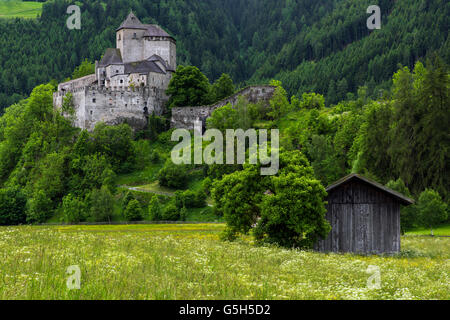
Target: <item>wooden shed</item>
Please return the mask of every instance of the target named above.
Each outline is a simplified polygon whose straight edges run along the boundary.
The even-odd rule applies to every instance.
[[[357,174],[352,174],[341,179],[328,187],[327,208],[326,218],[330,222],[332,229],[327,239],[319,241],[315,246],[316,250],[324,252],[348,252],[366,254],[399,253],[400,249],[400,205],[411,205],[413,201],[405,196],[382,185]]]

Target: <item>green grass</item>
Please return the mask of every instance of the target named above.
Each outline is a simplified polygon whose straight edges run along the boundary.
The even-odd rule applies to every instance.
[[[269,247],[256,247],[248,237],[233,243],[218,241],[220,231],[225,227],[220,224],[197,224],[193,225],[143,225],[121,226],[0,227],[0,299],[244,299],[439,299],[446,300],[450,298],[449,275],[450,238],[402,237],[402,254],[394,257],[329,254]],[[66,283],[68,276],[65,271],[71,265],[78,265],[81,270],[81,290],[67,290]],[[381,289],[371,289],[366,286],[370,275],[366,271],[370,265],[379,266],[381,274]]]
[[[152,164],[148,166],[143,170],[134,171],[128,174],[123,174],[118,176],[116,182],[117,185],[136,186],[147,184],[151,182],[154,182],[157,178],[158,173],[163,166],[163,163],[157,164]]]
[[[148,192],[163,195],[170,196],[170,197],[174,196],[176,190],[165,187],[160,186],[158,181],[156,181],[149,184],[144,185],[136,187],[136,190],[144,192]]]
[[[0,18],[35,18],[42,13],[42,7],[43,3],[41,2],[24,1],[24,2],[16,0],[0,0]]]
[[[433,232],[435,236],[450,236],[450,224],[445,224],[433,229]],[[429,229],[423,228],[419,228],[411,231],[407,232],[407,235],[429,235],[431,234],[431,230],[428,228]]]

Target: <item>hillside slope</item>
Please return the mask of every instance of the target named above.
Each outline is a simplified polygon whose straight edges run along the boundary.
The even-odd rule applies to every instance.
[[[326,95],[329,103],[334,103],[345,97],[348,91],[356,92],[358,86],[367,85],[371,96],[378,95],[379,89],[384,88],[399,64],[413,66],[414,62],[436,50],[447,63],[450,59],[448,30],[449,26],[450,2],[443,0],[383,0],[377,1],[382,11],[382,30],[369,31],[366,26],[367,8],[371,1],[301,0],[202,0],[186,2],[179,0],[152,1],[136,0],[132,1],[112,0],[106,3],[98,0],[82,0],[76,2],[82,5],[82,30],[67,30],[66,25],[68,1],[57,0],[44,4],[40,20],[0,19],[0,110],[28,95],[36,85],[54,79],[59,81],[70,75],[72,71],[85,57],[93,61],[100,59],[106,48],[114,46],[114,31],[131,9],[146,23],[158,23],[178,39],[178,63],[196,65],[213,81],[224,72],[229,73],[236,82],[243,84],[262,82],[272,78],[279,78],[291,95],[313,90]]]

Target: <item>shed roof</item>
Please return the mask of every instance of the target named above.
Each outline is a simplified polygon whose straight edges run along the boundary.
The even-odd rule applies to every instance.
[[[354,180],[358,180],[368,184],[390,195],[398,200],[405,205],[410,205],[414,203],[414,200],[411,199],[398,192],[395,191],[381,184],[362,176],[358,174],[351,174],[345,177],[344,177],[332,184],[327,187],[326,190],[328,192],[350,181]]]

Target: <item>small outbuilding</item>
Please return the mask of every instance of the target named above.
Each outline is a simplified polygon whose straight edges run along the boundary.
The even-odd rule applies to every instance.
[[[390,254],[400,252],[400,207],[415,203],[411,199],[378,183],[357,174],[351,174],[330,185],[326,190],[328,192],[326,217],[331,225],[332,229],[328,237],[316,244],[315,249],[322,252],[347,252],[363,254]]]

